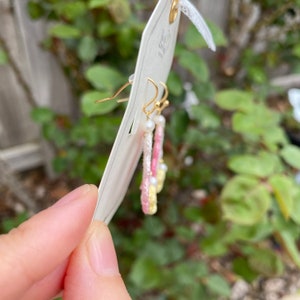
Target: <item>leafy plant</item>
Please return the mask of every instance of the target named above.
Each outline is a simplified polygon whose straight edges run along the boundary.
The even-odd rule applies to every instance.
[[[102,1],[28,1],[28,12],[33,19],[48,18],[54,23],[49,29],[49,38],[43,45],[57,56],[69,77],[80,100],[80,108],[82,115],[78,120],[72,121],[66,116],[59,116],[47,108],[37,108],[32,111],[32,118],[41,125],[45,139],[49,139],[58,153],[54,161],[54,169],[59,172],[67,172],[74,177],[80,177],[84,180],[97,183],[102,174],[107,160],[107,152],[114,140],[118,126],[120,122],[123,109],[112,101],[100,105],[95,103],[96,100],[109,96],[120,86],[133,71],[133,63],[137,54],[137,45],[136,40],[143,27],[143,23],[134,17],[138,10],[136,6],[129,6],[127,1],[116,0],[108,2]],[[110,113],[110,120],[106,117]],[[59,48],[63,52],[58,52]]]

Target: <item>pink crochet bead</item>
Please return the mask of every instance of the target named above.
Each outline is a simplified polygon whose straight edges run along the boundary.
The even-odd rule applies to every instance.
[[[144,214],[150,214],[149,191],[151,176],[151,168],[152,148],[153,132],[155,125],[153,121],[149,119],[146,123],[145,134],[144,132],[143,154],[143,178],[141,186],[141,203]]]
[[[157,176],[158,168],[163,156],[163,145],[164,137],[165,119],[162,115],[158,115],[157,117],[156,115],[154,120],[156,124],[156,126],[154,138],[154,142],[151,167],[152,176],[155,177]]]

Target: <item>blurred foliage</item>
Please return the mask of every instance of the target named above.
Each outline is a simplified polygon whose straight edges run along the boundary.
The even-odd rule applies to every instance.
[[[2,48],[1,46],[0,49],[0,66],[3,65],[7,64],[8,60],[8,58],[6,53]]]
[[[239,5],[258,5],[261,17],[248,34],[248,43],[239,49],[233,63],[228,63],[234,41],[234,32],[242,28],[243,18],[229,20],[229,34],[227,38],[215,24],[208,22],[219,49],[213,67],[220,72],[211,75],[209,66],[198,52],[206,45],[193,26],[189,25],[179,39],[176,49],[173,70],[170,74],[168,84],[172,106],[165,112],[168,121],[165,145],[165,160],[168,164],[169,170],[165,190],[159,195],[159,216],[143,217],[139,211],[139,170],[126,197],[129,201],[124,201],[111,227],[119,256],[121,269],[133,299],[227,299],[230,294],[230,284],[240,276],[249,282],[260,276],[280,275],[284,270],[284,262],[287,256],[300,268],[298,241],[300,222],[300,189],[294,181],[295,171],[299,169],[300,153],[298,148],[290,144],[282,124],[288,120],[290,113],[282,114],[280,110],[270,105],[267,95],[278,92],[270,84],[271,75],[282,65],[292,72],[299,72],[300,38],[292,15],[299,13],[294,2],[289,1],[275,9],[275,0],[261,1],[256,0]],[[49,20],[51,25],[42,47],[56,55],[71,83],[79,102],[74,103],[80,112],[79,117],[73,120],[66,116],[60,116],[47,107],[32,110],[32,118],[41,125],[44,137],[51,142],[58,153],[53,163],[56,171],[67,173],[84,181],[97,183],[102,174],[126,104],[121,105],[114,102],[95,104],[95,100],[112,95],[133,73],[141,35],[147,17],[154,7],[154,2],[148,5],[141,2],[121,0],[31,0],[28,4],[28,12],[33,20],[43,18]],[[182,107],[188,97],[197,97],[201,104]],[[267,37],[261,41],[258,37],[265,31]],[[192,83],[192,91],[186,85],[186,81]],[[276,32],[275,36],[268,36],[269,32]]]
[[[29,218],[28,214],[26,211],[16,215],[15,217],[11,218],[5,218],[1,220],[0,229],[1,229],[0,232],[3,233],[7,233],[13,229],[13,228],[18,227],[18,226]]]

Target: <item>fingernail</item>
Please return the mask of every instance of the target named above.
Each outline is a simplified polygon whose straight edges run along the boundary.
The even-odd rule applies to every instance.
[[[119,271],[117,258],[113,242],[111,236],[106,228],[102,227],[105,225],[95,226],[93,232],[90,237],[87,245],[89,258],[91,266],[95,273],[99,275],[106,276],[114,276],[119,275]]]
[[[53,207],[58,207],[66,205],[75,200],[83,196],[89,192],[91,188],[91,186],[87,184],[84,185],[79,187],[74,190],[66,195],[53,205]]]

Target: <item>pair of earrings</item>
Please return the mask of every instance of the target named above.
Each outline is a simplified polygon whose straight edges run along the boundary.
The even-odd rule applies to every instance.
[[[143,110],[146,115],[147,119],[144,130],[143,143],[143,173],[141,187],[141,201],[142,209],[145,214],[152,215],[157,212],[157,194],[162,190],[167,170],[167,166],[164,162],[163,157],[163,151],[164,131],[166,122],[164,117],[161,113],[165,107],[169,106],[169,101],[167,100],[168,94],[167,86],[163,83],[159,83],[164,87],[164,96],[159,100],[157,100],[158,92],[158,87],[152,79],[148,79],[155,87],[156,93],[154,98],[144,106]],[[154,106],[150,110],[146,110],[150,105]]]
[[[160,113],[169,105],[168,96],[168,88],[162,81],[160,84],[164,90],[163,96],[159,99],[159,88],[155,81],[148,77],[148,81],[153,84],[155,91],[155,95],[149,102],[144,105],[143,110],[146,116],[146,120],[144,128],[143,139],[143,167],[142,182],[140,187],[141,191],[141,203],[143,214],[152,215],[157,212],[157,195],[163,188],[167,170],[167,166],[164,162],[163,157],[163,151],[164,131],[166,122],[164,116]],[[114,99],[127,87],[133,82],[131,78],[127,83],[120,88],[112,97],[107,98],[95,101],[98,103]],[[117,102],[121,102],[125,100],[122,99]]]

